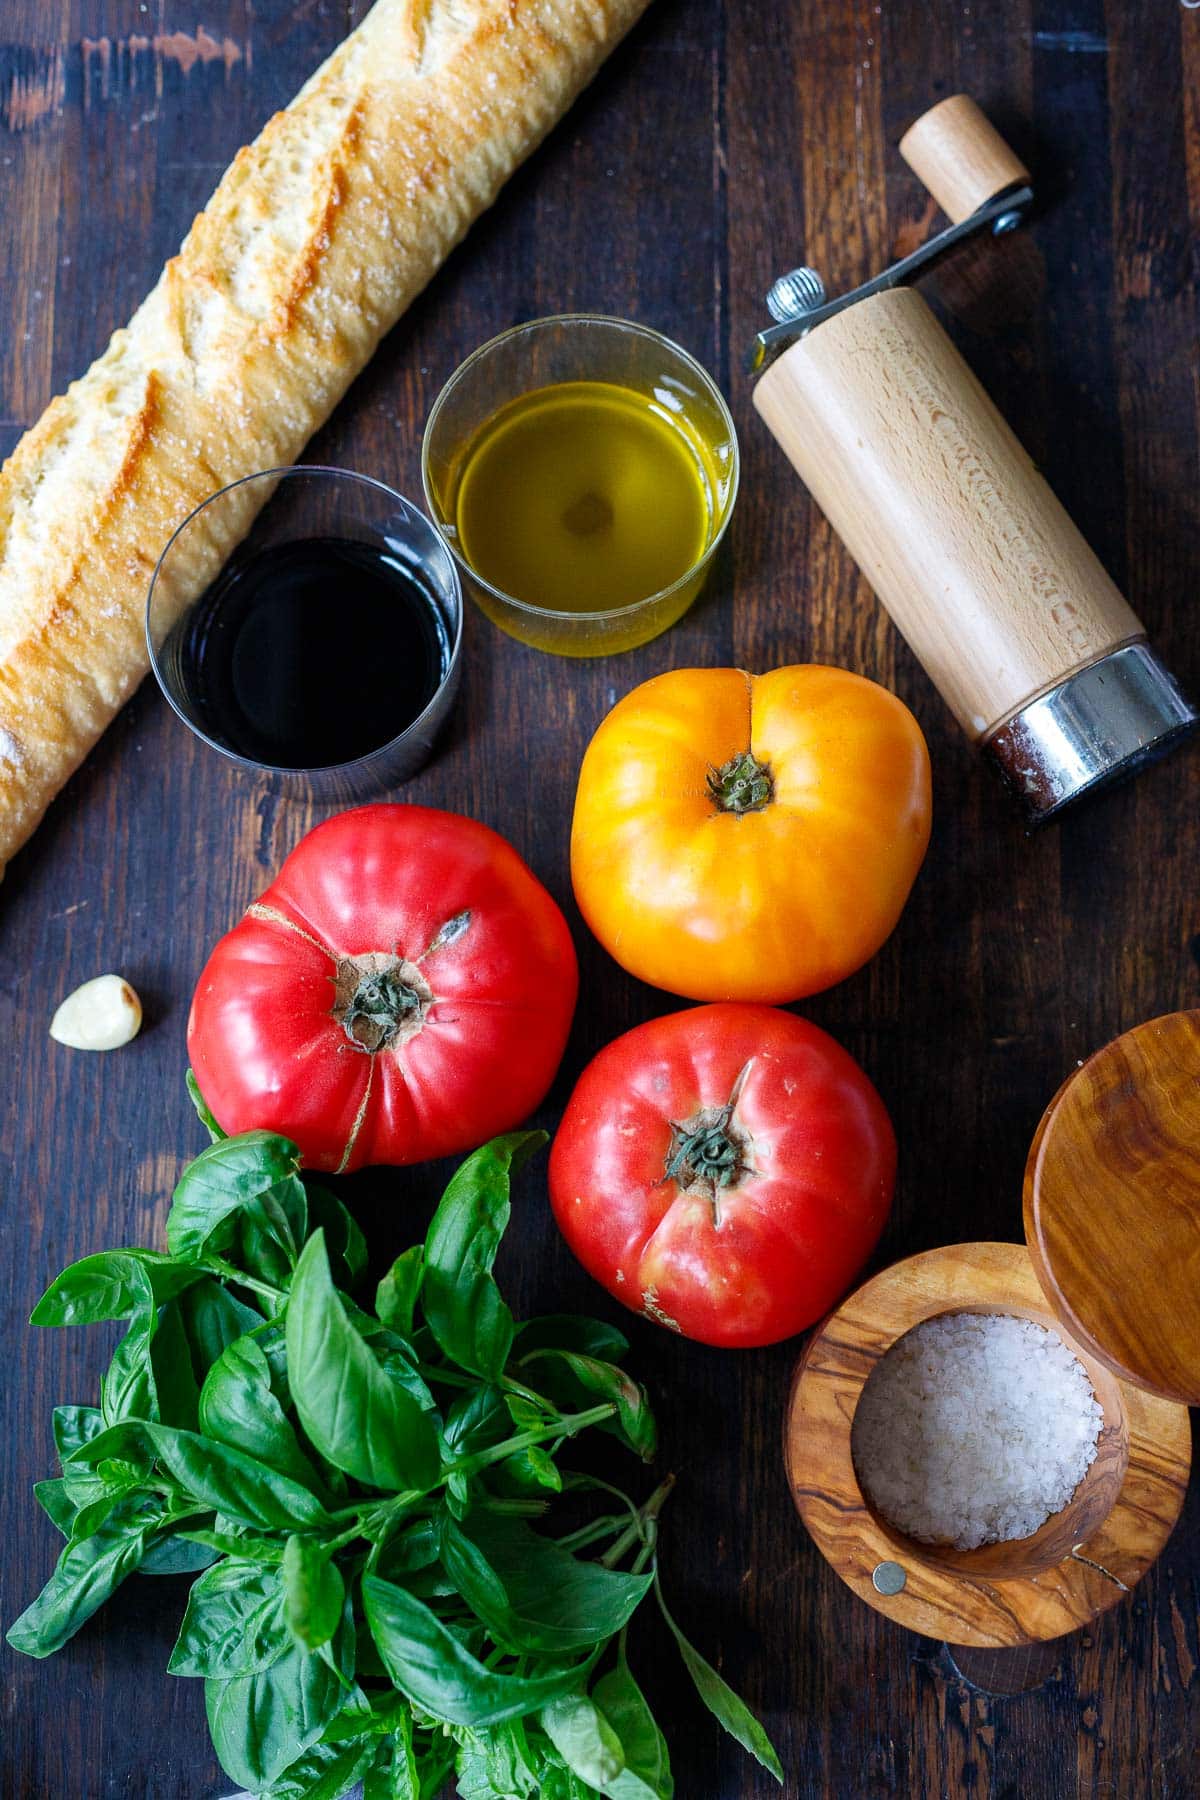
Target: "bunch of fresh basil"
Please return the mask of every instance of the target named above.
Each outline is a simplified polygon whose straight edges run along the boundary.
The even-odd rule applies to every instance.
[[[368,1800],[429,1800],[454,1776],[462,1799],[666,1800],[673,1790],[667,1746],[625,1657],[627,1622],[651,1586],[662,1604],[655,1559],[656,1518],[669,1482],[640,1507],[615,1485],[557,1466],[563,1442],[594,1424],[648,1461],[656,1435],[645,1391],[616,1365],[628,1346],[612,1327],[572,1315],[516,1323],[490,1272],[509,1214],[509,1173],[545,1140],[540,1132],[501,1137],[472,1155],[452,1178],[424,1241],[396,1259],[367,1313],[346,1296],[366,1267],[363,1237],[338,1198],[300,1174],[296,1146],[264,1131],[224,1139],[192,1089],[214,1142],[186,1170],[171,1201],[167,1256],[134,1248],[89,1256],[61,1273],[32,1314],[39,1325],[128,1320],[94,1406],[58,1406],[53,1419],[62,1475],[36,1485],[37,1498],[68,1542],[47,1585],[7,1633],[15,1648],[38,1657],[57,1651],[129,1574],[203,1571],[193,1585],[169,1670],[203,1678],[212,1740],[227,1774],[251,1792],[278,1800],[335,1800],[361,1780]],[[662,1608],[700,1695],[725,1728],[781,1779],[777,1756],[759,1722],[680,1632]],[[531,1524],[567,1488],[598,1498],[603,1511],[556,1538]]]

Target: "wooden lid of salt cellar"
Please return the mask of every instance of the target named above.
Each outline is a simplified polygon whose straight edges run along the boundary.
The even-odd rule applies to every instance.
[[[1034,1267],[1049,1304],[1072,1336],[1121,1378],[1154,1394],[1189,1405],[1200,1404],[1200,1009],[1163,1016],[1132,1029],[1095,1054],[1068,1079],[1044,1113],[1027,1161],[1024,1189],[1025,1232]]]

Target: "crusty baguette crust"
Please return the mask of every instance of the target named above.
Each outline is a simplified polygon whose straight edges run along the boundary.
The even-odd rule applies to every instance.
[[[379,0],[365,20],[232,165],[151,294],[83,378],[54,400],[0,470],[0,869],[34,829],[47,806],[147,671],[143,610],[154,563],[175,526],[214,489],[255,470],[292,462],[389,330],[514,169],[553,125],[649,0]],[[250,520],[251,502],[227,535],[198,544],[173,596],[181,605],[203,589]]]

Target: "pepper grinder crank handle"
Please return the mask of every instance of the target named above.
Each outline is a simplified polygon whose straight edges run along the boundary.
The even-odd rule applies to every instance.
[[[1028,825],[1038,825],[1104,781],[1132,771],[1196,729],[1200,714],[1145,639],[1147,633],[926,304],[904,281],[978,230],[1011,230],[1033,197],[1028,172],[969,97],[957,94],[922,115],[900,141],[901,153],[953,222],[939,237],[847,296],[829,302],[814,270],[798,270],[774,283],[768,304],[778,322],[756,339],[750,365],[763,370],[753,390],[755,406],[868,578],[952,711],[1020,800]]]

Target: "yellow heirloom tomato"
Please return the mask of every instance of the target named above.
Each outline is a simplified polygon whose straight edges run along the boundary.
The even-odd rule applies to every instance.
[[[838,668],[811,664],[783,667],[758,677],[737,669],[679,669],[639,685],[610,711],[593,737],[582,764],[572,829],[571,866],[576,899],[591,930],[622,966],[644,981],[692,999],[787,1002],[829,987],[863,965],[889,936],[899,917],[928,845],[931,807],[928,751],[920,727],[903,703],[878,684]]]

